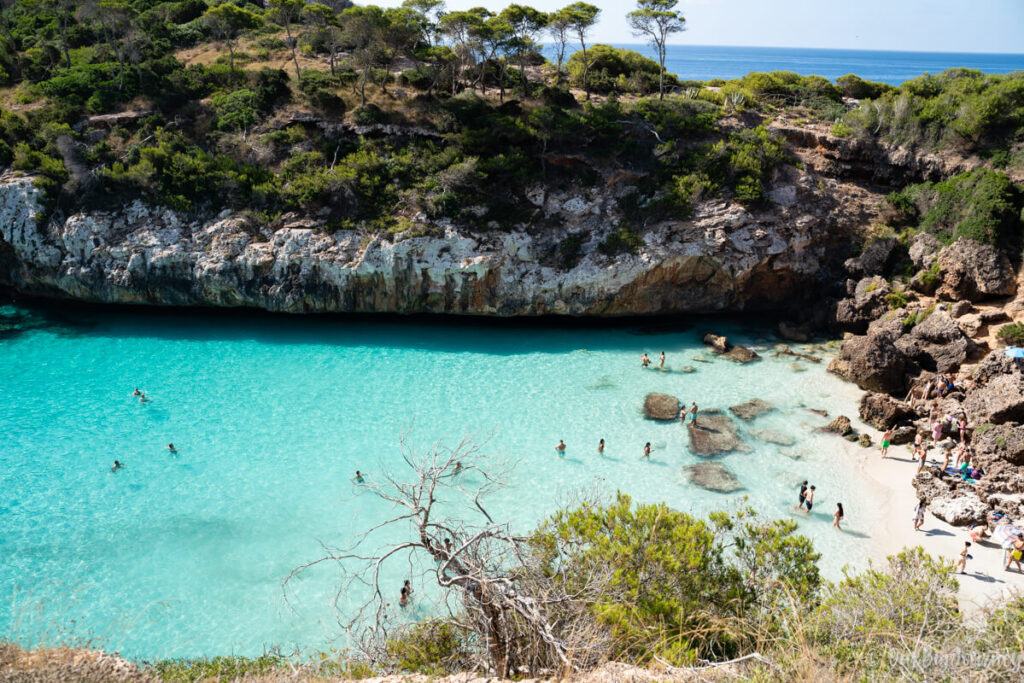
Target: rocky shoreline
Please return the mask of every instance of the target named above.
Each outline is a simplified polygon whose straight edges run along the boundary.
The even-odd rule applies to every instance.
[[[839,356],[830,363],[829,370],[866,390],[859,407],[861,420],[881,430],[893,429],[893,445],[897,447],[923,435],[931,460],[943,461],[942,447],[958,448],[960,438],[954,420],[964,415],[967,420],[966,441],[974,451],[970,466],[985,473],[973,482],[930,466],[915,476],[912,486],[935,516],[951,525],[986,524],[989,512],[1000,512],[1012,519],[1024,518],[1024,365],[1008,357],[997,337],[999,329],[1024,314],[1024,285],[1009,258],[994,247],[963,239],[943,248],[929,235],[919,234],[909,246],[910,257],[918,271],[904,297],[894,297],[885,277],[894,241],[883,239],[869,246],[859,259],[847,263],[848,270],[863,277],[847,280],[848,296],[838,303],[834,320],[846,333]],[[938,374],[950,378],[955,388],[939,397],[933,389]],[[953,416],[954,422],[943,422],[941,438],[934,441],[932,431],[935,416]]]

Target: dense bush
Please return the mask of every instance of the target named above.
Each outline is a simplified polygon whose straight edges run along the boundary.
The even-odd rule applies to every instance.
[[[619,93],[650,94],[658,91],[658,82],[660,67],[658,63],[632,50],[617,48],[603,44],[596,44],[587,49],[589,64],[587,79],[590,91],[601,93]],[[582,87],[582,82],[584,67],[582,50],[573,54],[568,61],[567,67],[570,81],[575,87]],[[665,74],[665,87],[678,86],[678,80],[673,74]]]
[[[997,332],[997,338],[1005,344],[1016,346],[1024,346],[1024,324],[1014,322],[1004,326]]]
[[[891,91],[895,88],[888,84],[871,81],[867,81],[854,74],[847,74],[836,79],[836,85],[843,96],[855,99],[875,99],[887,92]]]
[[[1021,210],[1024,205],[1024,195],[1005,174],[982,168],[955,176],[939,183],[925,183],[910,186],[889,196],[886,201],[903,214],[898,220],[913,223],[947,243],[963,237],[989,244],[1013,244],[1019,240],[1021,227]]]
[[[1024,71],[995,76],[968,69],[951,69],[936,75],[925,75],[906,82],[898,88],[884,90],[845,117],[845,121],[861,135],[881,135],[896,142],[932,148],[951,145],[977,149],[993,146],[1007,150],[1016,141],[1024,141]]]

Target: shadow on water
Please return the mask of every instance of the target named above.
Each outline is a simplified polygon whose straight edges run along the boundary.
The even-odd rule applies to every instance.
[[[501,355],[519,355],[529,353],[564,353],[585,347],[589,350],[639,349],[634,336],[683,335],[688,342],[699,344],[705,332],[726,332],[741,340],[751,332],[759,338],[773,338],[774,317],[767,315],[754,317],[702,316],[620,317],[610,318],[553,316],[505,318],[445,314],[341,313],[301,314],[272,313],[255,309],[199,307],[189,308],[73,302],[34,298],[19,298],[16,305],[0,293],[0,339],[32,329],[46,329],[62,336],[111,335],[123,338],[148,338],[172,341],[250,341],[278,345],[313,344],[406,348],[445,352],[471,351]],[[408,334],[412,325],[416,326],[415,337]]]

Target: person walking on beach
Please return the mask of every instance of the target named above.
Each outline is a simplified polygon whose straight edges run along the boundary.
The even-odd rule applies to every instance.
[[[1018,537],[1012,542],[1012,546],[1008,549],[1008,553],[1004,570],[1009,571],[1011,563],[1015,564],[1018,572],[1024,573],[1022,569],[1021,560],[1024,559],[1024,539]]]
[[[966,416],[961,415],[957,422],[957,426],[960,437],[960,442],[965,444],[966,440],[966,436],[967,426]]]
[[[660,351],[659,362],[659,369],[664,369],[665,361],[665,354],[663,350],[661,353]]]
[[[890,445],[893,434],[894,428],[890,427],[883,433],[882,437],[881,456],[884,460],[887,456],[887,452]]]
[[[646,353],[643,353],[641,357],[641,365],[645,368],[649,366],[651,361],[650,360]]]
[[[916,473],[920,473],[924,468],[926,463],[927,455],[927,448],[922,445],[918,448],[917,455],[919,459],[919,467]]]
[[[806,514],[810,514],[813,505],[814,495],[816,487],[812,484],[808,489],[806,493],[804,498],[804,502],[806,509]]]
[[[559,443],[555,446],[556,453],[561,456],[565,456],[566,446],[563,440],[560,439]]]
[[[651,450],[651,446],[650,442],[647,442],[644,447],[643,452],[643,456],[641,457],[648,458],[649,458]]]
[[[696,421],[698,411],[698,407],[696,403],[692,401],[690,411],[691,417],[691,421],[694,422]]]
[[[598,445],[597,450],[598,454],[603,454],[603,453],[605,446],[605,439],[601,438]]]
[[[959,559],[956,566],[960,569],[959,574],[965,574],[966,564],[968,559],[973,559],[969,552],[972,543],[968,541],[965,544],[964,548],[959,555]]]
[[[917,506],[915,509],[914,526],[914,530],[918,532],[923,525],[925,517],[926,503],[925,498],[920,498]]]
[[[836,529],[841,530],[840,522],[844,519],[844,512],[843,507],[840,501],[837,505],[837,509],[834,514],[834,521],[833,525]]]

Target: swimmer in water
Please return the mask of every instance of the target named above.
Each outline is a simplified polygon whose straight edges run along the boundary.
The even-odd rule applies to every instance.
[[[150,400],[144,393],[140,393],[139,398],[139,402],[141,403],[145,403],[150,401]]]
[[[357,484],[361,484],[365,483],[364,476],[358,469],[355,475],[352,479],[353,482]]]
[[[601,438],[599,442],[597,449],[598,454],[602,454],[604,450],[605,446],[605,439]]]
[[[124,464],[119,462],[118,460],[115,460],[111,470],[112,473],[116,472],[124,467]]]
[[[402,607],[406,607],[410,599],[413,591],[410,580],[405,580],[402,588],[400,592],[400,596],[399,605]]]
[[[561,438],[559,442],[555,449],[557,454],[561,456],[565,456],[566,446],[564,442]]]
[[[646,458],[650,456],[651,449],[651,445],[649,441],[645,445],[643,452],[643,456],[641,456]]]
[[[173,453],[177,453],[177,451],[173,443],[169,443],[167,447],[166,448],[169,452]]]
[[[132,395],[136,397],[141,395],[143,393],[136,387]]]
[[[454,473],[457,474],[461,473],[463,467],[461,463],[461,461],[456,461],[454,468]]]

